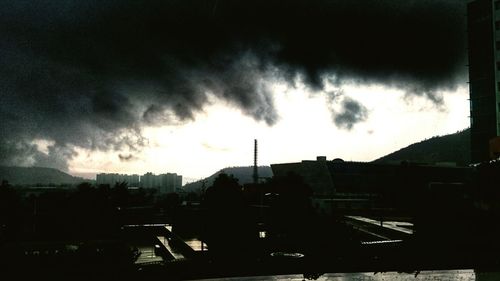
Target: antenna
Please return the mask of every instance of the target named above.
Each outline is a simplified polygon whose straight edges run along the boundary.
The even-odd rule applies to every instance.
[[[254,159],[253,176],[253,183],[256,184],[258,183],[258,167],[257,163],[258,157],[258,148],[257,139],[254,139]]]

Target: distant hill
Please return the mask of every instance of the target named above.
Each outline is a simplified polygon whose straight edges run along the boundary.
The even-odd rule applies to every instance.
[[[203,182],[205,182],[205,187],[211,186],[216,177],[221,173],[225,173],[229,175],[232,175],[239,180],[238,181],[241,185],[253,182],[253,166],[249,166],[245,167],[231,167],[222,169],[210,176],[204,179],[194,182],[186,184],[183,188],[188,192],[195,192],[201,189],[203,185]],[[272,169],[268,166],[259,166],[258,168],[259,178],[265,178],[272,177]]]
[[[464,166],[469,164],[471,160],[470,155],[470,128],[456,133],[442,136],[437,136],[411,145],[373,161],[376,163],[385,163],[403,161],[420,162],[432,164],[448,162],[453,162],[460,166]]]
[[[0,166],[0,181],[7,180],[9,184],[16,185],[45,185],[52,184],[56,185],[67,184],[77,184],[83,182],[87,182],[91,181],[81,178],[72,176],[59,170],[51,168],[39,167],[22,167],[4,166]]]

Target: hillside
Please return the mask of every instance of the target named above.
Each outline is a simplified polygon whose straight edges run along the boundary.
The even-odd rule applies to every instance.
[[[253,166],[248,166],[246,167],[231,167],[222,169],[210,176],[204,179],[184,185],[184,189],[188,192],[195,192],[202,188],[204,181],[205,183],[205,187],[211,186],[216,177],[221,173],[225,173],[233,176],[238,179],[239,183],[241,185],[253,182]],[[265,178],[272,177],[272,172],[270,166],[259,166],[258,168],[259,178]]]
[[[410,145],[373,161],[375,163],[390,163],[407,161],[434,164],[445,163],[455,163],[460,166],[467,166],[470,162],[470,128],[456,133],[442,136],[436,136]],[[253,166],[246,167],[233,167],[223,169],[204,179],[184,185],[184,189],[189,192],[196,191],[200,189],[203,185],[203,181],[205,181],[205,187],[211,186],[217,175],[223,172],[234,175],[238,179],[240,184],[252,183]],[[270,167],[262,165],[259,169],[259,177],[272,177],[272,172]]]
[[[428,163],[433,164],[447,162],[453,162],[460,166],[464,166],[470,164],[470,128],[456,133],[442,136],[437,136],[408,146],[397,151],[375,160],[372,162],[379,163],[387,163],[407,160],[407,161]]]
[[[72,176],[68,174],[53,168],[35,167],[18,167],[0,166],[0,181],[6,180],[13,185],[45,185],[52,184],[56,185],[67,184],[77,184],[82,182],[89,181],[82,178]]]

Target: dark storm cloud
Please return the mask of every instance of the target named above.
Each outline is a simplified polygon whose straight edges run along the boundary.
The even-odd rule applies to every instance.
[[[37,149],[36,145],[31,144],[20,140],[13,141],[3,139],[5,140],[0,141],[0,155],[2,155],[2,159],[3,163],[15,163],[19,165],[29,165],[33,164],[32,160],[33,155],[36,155],[40,153]]]
[[[179,122],[189,121],[210,102],[209,93],[240,109],[245,114],[271,125],[278,121],[268,81],[285,80],[292,84],[296,77],[300,77],[311,89],[322,90],[324,78],[333,76],[339,82],[379,83],[405,89],[409,95],[422,95],[438,103],[442,101],[435,91],[454,88],[465,74],[465,16],[464,1],[439,0],[401,1],[337,0],[325,1],[214,1],[126,1],[20,1],[0,1],[0,153],[0,164],[20,164],[28,155],[35,162],[50,166],[52,157],[35,157],[38,150],[32,144],[32,139],[47,139],[55,142],[51,154],[56,158],[69,159],[75,155],[74,147],[104,150],[136,151],[147,142],[141,135],[142,125],[157,125],[172,121]],[[352,103],[344,103],[346,118],[361,122]],[[60,162],[55,161],[53,166],[61,167]]]
[[[361,122],[366,120],[368,115],[368,110],[361,104],[355,100],[349,98],[345,98],[342,102],[342,111],[338,113],[333,115],[333,119],[335,124],[340,128],[345,128],[343,129],[351,130],[356,123]]]
[[[119,157],[120,161],[124,162],[131,161],[137,158],[132,154],[118,154],[118,159]]]
[[[76,154],[73,149],[62,146],[57,146],[53,145],[48,147],[48,153],[38,152],[34,153],[33,156],[34,164],[38,166],[45,167],[51,167],[59,169],[64,171],[68,170],[68,166],[67,159],[71,159]]]
[[[328,92],[326,96],[328,101],[327,106],[331,113],[334,124],[340,129],[349,130],[353,129],[354,125],[367,120],[369,115],[369,110],[363,105],[358,101],[350,97],[344,95],[343,89],[338,89],[340,90]]]

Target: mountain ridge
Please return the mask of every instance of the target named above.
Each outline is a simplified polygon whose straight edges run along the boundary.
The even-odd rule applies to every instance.
[[[412,144],[374,160],[370,162],[384,164],[406,161],[413,162],[417,162],[429,164],[445,164],[461,166],[467,166],[470,162],[470,128],[466,129],[450,134],[439,136],[435,136]],[[205,188],[211,186],[216,176],[221,173],[233,174],[238,179],[240,184],[252,183],[253,166],[245,166],[243,167],[230,167],[219,170],[210,176],[198,181],[189,183],[184,185],[184,190],[188,192],[194,192],[199,191],[205,184]],[[272,172],[269,166],[259,166],[259,175],[266,177],[272,177]]]
[[[471,161],[470,138],[470,129],[468,128],[454,133],[441,136],[435,136],[407,146],[377,159],[372,161],[374,163],[387,163],[399,161],[421,162],[430,164],[449,163],[454,163],[458,166],[465,166],[469,165]]]
[[[0,181],[6,181],[12,185],[63,185],[67,184],[72,185],[91,181],[83,178],[73,176],[54,168],[42,167],[30,167],[8,166],[0,166]]]
[[[468,128],[457,132],[441,136],[436,136],[412,144],[386,155],[372,161],[372,163],[390,163],[406,161],[433,164],[439,164],[443,163],[454,164],[458,166],[467,166],[470,162],[470,129]],[[92,180],[76,177],[56,169],[44,167],[30,167],[0,166],[0,180],[5,180],[14,185],[48,185],[53,184],[57,185],[70,184],[74,185],[83,182],[88,182]],[[198,181],[188,183],[184,185],[184,190],[188,192],[194,192],[199,190],[204,186],[209,187],[218,174],[223,173],[232,174],[238,179],[240,184],[244,184],[253,182],[253,166],[240,166],[238,167],[229,167],[221,169],[210,176]],[[272,176],[272,169],[268,166],[258,166],[259,175],[264,178]]]

